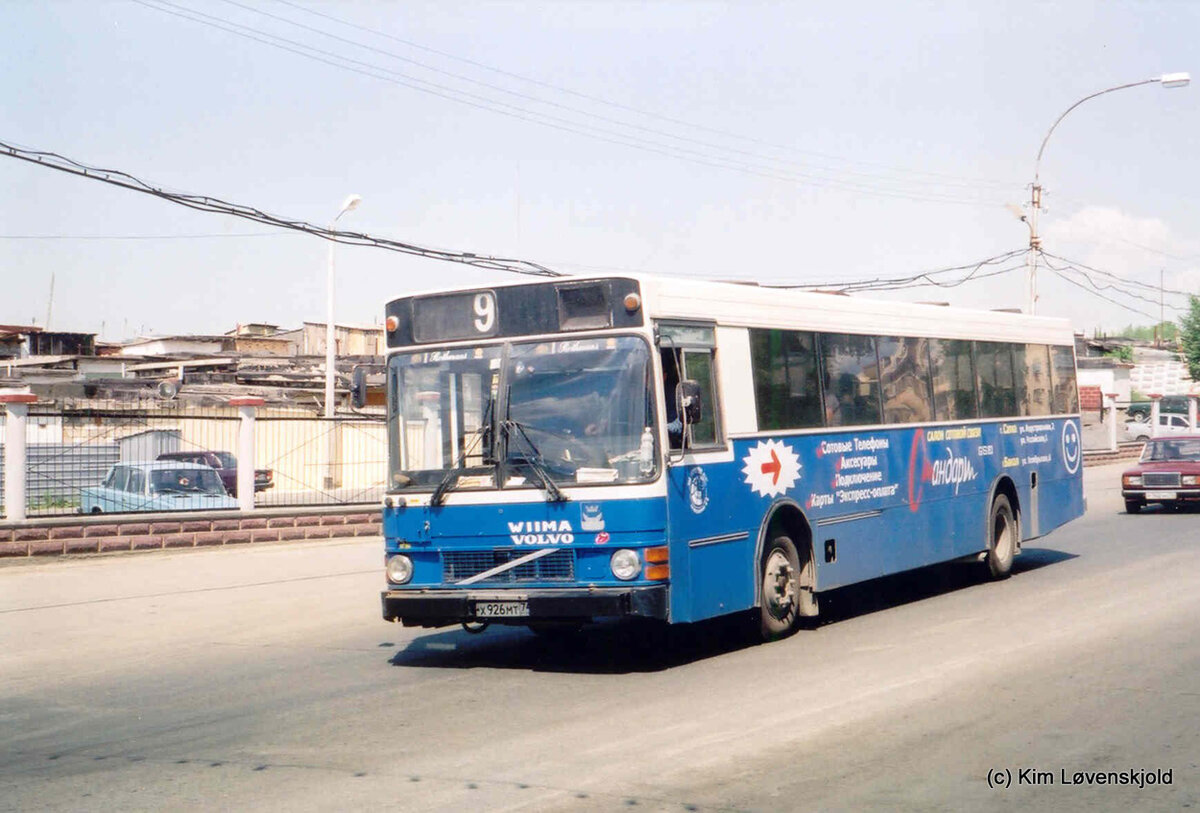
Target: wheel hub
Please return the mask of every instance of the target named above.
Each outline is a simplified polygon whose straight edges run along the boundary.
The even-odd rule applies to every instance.
[[[785,611],[791,607],[794,601],[795,593],[795,573],[786,556],[779,551],[774,551],[768,560],[764,576],[764,591],[773,611]]]

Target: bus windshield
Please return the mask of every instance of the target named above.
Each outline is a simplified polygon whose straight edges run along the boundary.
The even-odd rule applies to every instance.
[[[390,366],[393,395],[392,431],[397,454],[392,456],[391,489],[547,487],[570,485],[644,482],[657,476],[657,461],[653,419],[649,348],[641,338],[627,336],[563,341],[548,341],[393,355]]]

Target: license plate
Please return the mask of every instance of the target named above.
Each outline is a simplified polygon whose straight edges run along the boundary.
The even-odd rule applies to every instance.
[[[1171,491],[1147,491],[1144,497],[1148,500],[1173,500],[1177,499],[1177,492]]]
[[[476,602],[475,607],[476,617],[483,618],[528,617],[529,613],[528,602],[521,601],[515,602]]]

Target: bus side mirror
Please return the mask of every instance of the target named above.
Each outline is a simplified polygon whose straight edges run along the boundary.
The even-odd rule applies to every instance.
[[[362,364],[353,366],[351,388],[351,404],[357,410],[369,405],[382,405],[384,401],[384,389],[381,384],[386,372],[386,365],[380,364]]]
[[[677,384],[676,394],[678,413],[686,425],[694,425],[702,419],[702,392],[700,384],[693,380],[683,380]]]
[[[356,365],[353,369],[351,391],[351,402],[354,409],[361,409],[367,405],[367,374],[376,365]]]

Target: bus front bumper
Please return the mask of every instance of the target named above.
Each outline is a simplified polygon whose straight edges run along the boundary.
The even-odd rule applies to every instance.
[[[470,591],[447,589],[413,589],[384,591],[381,595],[383,620],[401,622],[406,626],[436,627],[467,621],[484,621],[503,624],[523,624],[553,621],[585,622],[598,618],[667,618],[668,598],[666,585],[621,587]]]

